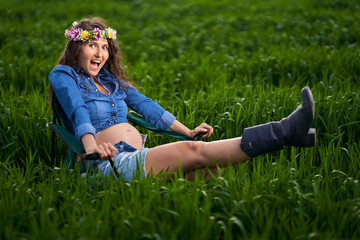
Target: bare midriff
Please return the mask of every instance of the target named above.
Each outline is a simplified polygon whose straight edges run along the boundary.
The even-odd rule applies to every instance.
[[[115,144],[121,141],[123,141],[140,150],[142,147],[142,139],[141,135],[137,129],[128,123],[120,123],[98,132],[96,135],[96,142],[98,145],[105,142],[110,142],[111,144]]]

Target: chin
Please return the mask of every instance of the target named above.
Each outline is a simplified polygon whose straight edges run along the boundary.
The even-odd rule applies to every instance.
[[[100,71],[102,68],[101,66],[99,69],[99,70],[96,71],[92,70],[88,71],[92,74],[89,75],[93,76],[97,76]]]
[[[87,73],[91,76],[97,76],[99,72],[100,71],[95,71],[91,70]]]

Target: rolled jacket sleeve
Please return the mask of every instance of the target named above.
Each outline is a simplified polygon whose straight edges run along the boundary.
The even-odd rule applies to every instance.
[[[64,112],[72,124],[73,129],[72,129],[75,136],[79,141],[84,134],[91,133],[95,138],[96,130],[92,124],[90,118],[89,113],[84,100],[78,87],[76,78],[77,74],[70,66],[60,65],[55,67],[49,76],[49,80],[55,94]]]
[[[130,86],[127,83],[123,82],[121,83],[125,85],[127,97],[126,97],[125,101],[130,108],[144,116],[145,120],[153,125],[157,128],[161,130],[165,130],[175,121],[176,117],[167,111],[166,111],[158,104],[151,99],[143,95],[136,89]]]
[[[173,122],[175,121],[176,117],[172,114],[167,111],[165,111],[163,115],[160,118],[154,125],[155,127],[159,129],[164,130],[168,129]]]

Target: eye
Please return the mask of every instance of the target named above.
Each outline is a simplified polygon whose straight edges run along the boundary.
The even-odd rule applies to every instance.
[[[105,50],[108,50],[109,47],[105,45],[106,46],[103,46],[104,51]]]
[[[95,44],[93,43],[89,43],[89,47],[92,48],[96,47],[95,46]]]

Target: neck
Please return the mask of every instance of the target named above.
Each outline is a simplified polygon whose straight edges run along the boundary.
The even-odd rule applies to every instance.
[[[91,76],[91,77],[93,80],[95,82],[99,84],[100,84],[98,78],[95,76]]]

